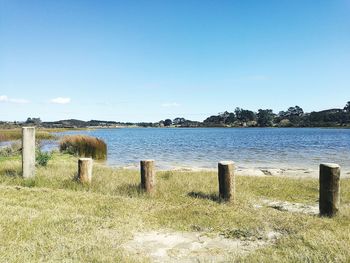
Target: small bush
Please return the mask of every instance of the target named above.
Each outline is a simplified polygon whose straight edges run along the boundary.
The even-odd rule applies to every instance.
[[[0,149],[0,157],[9,157],[19,155],[21,153],[22,147],[20,142],[17,142],[13,143],[9,146],[8,146],[1,148]]]
[[[45,152],[40,151],[42,150],[38,150],[36,154],[36,164],[40,166],[44,166],[43,167],[47,166],[48,161],[50,160],[52,156],[50,155],[52,154]]]
[[[79,156],[80,157],[90,157],[94,159],[101,160],[105,160],[107,157],[107,145],[103,140],[93,137],[81,135],[76,135],[72,136],[66,136],[61,140],[60,145],[60,151]]]

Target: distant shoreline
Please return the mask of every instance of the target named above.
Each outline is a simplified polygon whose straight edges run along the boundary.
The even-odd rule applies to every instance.
[[[318,111],[306,112],[299,106],[290,107],[285,111],[274,113],[272,109],[261,109],[254,111],[236,107],[233,112],[225,111],[217,114],[209,116],[202,121],[195,121],[179,117],[172,119],[169,118],[155,122],[123,122],[117,121],[95,120],[86,121],[75,119],[70,119],[54,121],[42,121],[41,118],[28,118],[23,122],[0,121],[0,129],[5,128],[12,128],[26,126],[34,126],[53,129],[95,128],[106,128],[111,127],[116,128],[131,127],[160,127],[203,128],[209,128],[213,127],[218,128],[237,128],[260,127],[307,128],[311,127],[318,128],[340,128],[338,127],[350,128],[350,101],[348,101],[344,108],[334,108]]]
[[[47,128],[39,126],[34,126],[40,131],[44,131],[50,133],[57,133],[71,131],[80,131],[102,129],[123,129],[127,128],[132,129],[175,129],[173,128],[182,129],[314,129],[312,128],[319,129],[350,129],[350,126],[319,126],[297,127],[281,127],[277,126],[271,127],[261,127],[251,126],[247,127],[237,126],[228,127],[222,126],[210,126],[190,127],[178,126],[156,127],[132,126],[89,126],[85,127],[65,128]],[[30,127],[30,125],[25,125],[21,126],[8,128],[0,128],[0,135],[3,132],[15,131],[19,131],[23,127]]]

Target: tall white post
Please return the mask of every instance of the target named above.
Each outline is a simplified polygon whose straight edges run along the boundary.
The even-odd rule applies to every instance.
[[[35,128],[33,127],[23,127],[22,130],[22,174],[24,178],[30,178],[35,176]]]

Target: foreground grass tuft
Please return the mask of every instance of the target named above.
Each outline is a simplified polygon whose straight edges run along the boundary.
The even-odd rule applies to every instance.
[[[298,179],[270,177],[237,177],[236,184],[237,195],[235,203],[227,204],[220,203],[217,198],[217,174],[213,172],[158,172],[156,192],[151,196],[144,194],[139,187],[139,171],[112,169],[96,162],[94,166],[92,186],[84,186],[73,180],[77,170],[77,159],[71,155],[54,154],[47,167],[39,167],[35,179],[25,180],[20,177],[20,159],[12,158],[0,160],[0,250],[0,262],[23,262],[52,261],[87,262],[138,262],[147,260],[142,256],[128,255],[122,248],[122,244],[131,238],[134,233],[145,231],[197,231],[208,235],[220,234],[227,238],[248,240],[263,239],[266,232],[274,231],[282,234],[275,244],[260,248],[250,253],[227,259],[231,262],[347,262],[350,256],[350,179],[341,179],[341,212],[336,218],[323,218],[304,214],[281,211],[261,205],[263,199],[287,201],[315,205],[318,200],[318,181],[313,179]]]

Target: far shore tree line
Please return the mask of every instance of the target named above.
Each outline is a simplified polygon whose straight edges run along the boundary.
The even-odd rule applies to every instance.
[[[314,111],[306,114],[301,107],[297,106],[290,107],[285,111],[281,111],[275,114],[272,109],[259,109],[257,112],[237,107],[232,112],[227,111],[207,117],[203,122],[188,120],[181,117],[173,119],[167,119],[156,122],[137,122],[139,123],[127,122],[105,121],[97,120],[85,121],[72,119],[68,120],[62,120],[54,122],[42,122],[40,118],[29,118],[24,122],[0,122],[0,128],[7,128],[20,127],[26,125],[30,125],[47,128],[74,128],[97,127],[118,127],[122,126],[131,127],[350,127],[350,101],[348,101],[343,109],[337,108],[319,111]]]
[[[290,107],[285,111],[280,111],[278,114],[274,113],[272,109],[259,109],[257,112],[237,107],[233,112],[226,111],[209,117],[202,122],[195,122],[181,118],[177,118],[173,120],[167,119],[164,121],[160,121],[160,126],[200,127],[340,127],[350,126],[350,100],[342,110],[337,108],[319,111],[318,112],[314,111],[310,113],[305,113],[301,107],[297,106]]]

